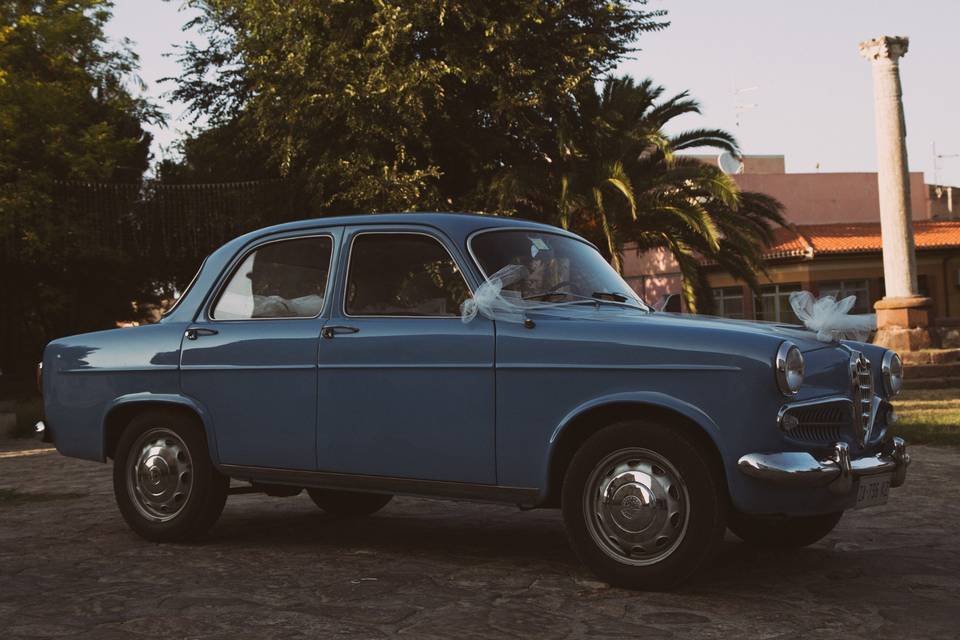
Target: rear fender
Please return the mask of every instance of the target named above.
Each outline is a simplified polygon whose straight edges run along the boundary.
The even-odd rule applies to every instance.
[[[118,397],[108,404],[101,421],[102,429],[102,445],[101,460],[105,462],[108,451],[108,426],[111,416],[115,416],[117,411],[131,410],[138,407],[145,409],[171,407],[184,408],[195,414],[200,421],[206,434],[211,459],[215,465],[220,465],[215,434],[209,414],[203,405],[191,397],[175,394],[159,394],[143,392],[130,394]]]

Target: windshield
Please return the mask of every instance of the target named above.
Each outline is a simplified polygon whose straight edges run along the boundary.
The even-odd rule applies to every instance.
[[[516,265],[524,268],[524,277],[504,286],[504,290],[524,299],[558,303],[581,299],[602,300],[647,308],[640,298],[622,278],[592,246],[575,238],[533,230],[516,229],[486,232],[475,235],[470,241],[470,247],[485,276],[489,277],[505,267]]]

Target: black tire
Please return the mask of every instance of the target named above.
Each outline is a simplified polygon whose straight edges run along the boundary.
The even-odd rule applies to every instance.
[[[627,588],[660,591],[672,588],[688,578],[710,558],[717,548],[725,532],[727,496],[722,469],[711,463],[710,454],[695,440],[678,429],[643,421],[627,421],[608,426],[591,436],[576,452],[566,472],[562,489],[562,511],[570,542],[577,556],[596,576],[613,585]],[[588,523],[586,502],[593,499],[586,495],[588,482],[617,456],[626,456],[626,465],[634,464],[631,457],[637,450],[650,453],[674,468],[665,472],[661,469],[650,471],[650,479],[663,476],[672,497],[675,474],[686,493],[677,514],[657,515],[665,500],[647,501],[652,506],[635,508],[638,502],[628,503],[629,498],[613,502],[621,517],[661,518],[643,526],[643,535],[657,535],[654,531],[666,529],[670,534],[670,543],[658,551],[662,536],[651,546],[635,547],[616,559],[618,543],[602,541],[600,518],[592,515],[594,524]],[[606,487],[623,487],[614,477]],[[644,557],[644,553],[665,555]],[[628,515],[631,509],[640,516]]]
[[[350,491],[307,488],[308,493],[315,504],[326,512],[334,516],[347,518],[368,516],[378,511],[391,501],[393,495]]]
[[[833,530],[842,518],[843,511],[834,513],[810,516],[779,516],[754,516],[734,512],[730,514],[728,525],[731,531],[744,542],[758,547],[782,549],[791,549],[804,547],[819,541]]]
[[[114,494],[121,514],[131,529],[144,538],[157,542],[185,541],[197,538],[209,530],[222,513],[228,493],[229,479],[218,472],[212,463],[204,431],[198,421],[181,412],[152,408],[136,415],[123,431],[116,448],[113,473]],[[187,466],[177,468],[178,478],[173,480],[174,472],[155,474],[164,482],[180,484],[163,494],[180,491],[182,503],[177,503],[165,517],[156,507],[156,503],[148,501],[136,487],[145,484],[137,481],[135,468],[141,468],[144,478],[151,475],[147,465],[137,465],[145,440],[156,438],[176,444],[174,459],[182,460],[181,451],[185,446]],[[166,434],[171,434],[169,438],[164,440]]]

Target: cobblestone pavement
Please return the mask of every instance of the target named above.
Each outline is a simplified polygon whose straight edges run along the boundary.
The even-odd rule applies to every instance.
[[[379,514],[360,521],[336,521],[322,514],[304,494],[293,499],[245,495],[231,497],[220,521],[205,542],[186,545],[156,545],[141,540],[128,531],[113,503],[109,466],[63,458],[54,452],[26,452],[31,445],[7,442],[0,460],[0,489],[15,489],[27,495],[0,500],[0,638],[42,637],[113,638],[144,636],[172,638],[309,638],[406,636],[413,638],[545,637],[554,638],[799,638],[803,637],[886,638],[956,638],[960,633],[960,470],[957,449],[915,447],[908,485],[892,493],[888,506],[847,514],[835,532],[812,548],[786,553],[752,550],[729,535],[714,565],[674,593],[636,593],[606,587],[578,564],[567,544],[557,511],[522,512],[505,507],[398,497]]]

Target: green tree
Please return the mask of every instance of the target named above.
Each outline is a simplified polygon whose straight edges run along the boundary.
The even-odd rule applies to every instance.
[[[639,34],[665,27],[662,10],[645,10],[646,1],[586,0],[547,3],[540,0],[373,0],[345,3],[334,0],[290,0],[281,3],[258,0],[188,0],[202,15],[195,21],[209,44],[187,46],[182,57],[186,71],[173,94],[214,127],[232,127],[260,148],[269,150],[270,171],[297,178],[307,191],[314,211],[352,212],[436,208],[476,209],[490,179],[500,168],[537,157],[539,140],[551,132],[569,93],[583,81],[606,72],[628,51]],[[194,146],[194,163],[204,155]]]
[[[671,135],[665,132],[671,120],[683,115],[700,112],[698,104],[685,92],[664,99],[664,89],[649,80],[637,83],[628,77],[607,78],[599,89],[594,81],[584,81],[572,93],[551,145],[543,144],[544,153],[528,165],[505,168],[491,184],[490,207],[550,222],[576,231],[596,241],[619,271],[624,244],[634,242],[640,250],[662,247],[669,249],[678,261],[684,281],[684,295],[690,310],[709,310],[712,305],[702,268],[704,261],[715,262],[756,289],[758,285],[756,274],[763,272],[762,247],[771,240],[773,226],[784,224],[780,203],[760,193],[741,192],[734,181],[717,168],[677,152],[697,148],[712,148],[739,153],[736,141],[729,133],[715,129],[695,129]]]
[[[71,216],[69,204],[55,199],[57,181],[139,181],[148,164],[151,138],[141,125],[162,120],[156,108],[135,94],[137,59],[126,44],[117,49],[109,47],[103,30],[113,4],[105,0],[1,0],[0,5],[0,261],[5,272],[0,280],[0,366],[7,374],[36,359],[43,342],[67,326],[74,330],[101,326],[129,311],[130,291],[138,286],[126,264],[120,269],[115,247],[81,245],[71,242],[79,230],[99,222]]]

